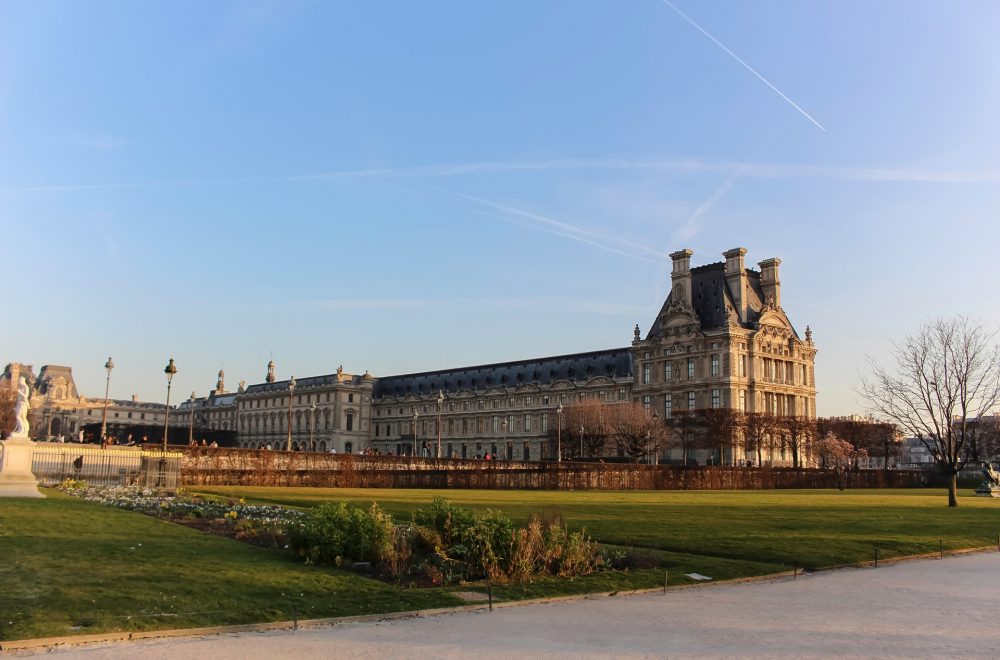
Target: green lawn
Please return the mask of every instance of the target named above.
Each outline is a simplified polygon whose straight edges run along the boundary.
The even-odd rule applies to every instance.
[[[78,500],[50,490],[46,500],[0,499],[0,640],[127,630],[193,627],[399,611],[460,604],[457,599],[439,590],[401,589],[333,568],[305,566],[286,552],[269,551],[139,514]]]
[[[395,611],[460,604],[448,591],[399,588],[333,568],[305,566],[283,551],[270,551],[134,513],[87,502],[47,490],[49,500],[0,500],[0,640],[109,631],[192,627]],[[995,544],[1000,530],[1000,501],[962,494],[959,509],[947,509],[944,490],[768,491],[571,492],[257,488],[198,488],[198,492],[306,508],[325,501],[377,502],[400,520],[439,495],[465,507],[502,509],[521,522],[532,513],[560,513],[572,528],[585,528],[600,543],[650,554],[661,562],[657,568],[605,573],[574,579],[543,578],[526,585],[498,587],[494,593],[500,598],[526,598],[576,593],[617,591],[662,586],[666,568],[672,585],[690,582],[683,573],[697,572],[719,579],[768,574],[797,567],[818,568],[871,560],[877,544],[883,557],[936,551],[941,538],[947,550]]]
[[[199,488],[199,492],[246,498],[250,501],[308,507],[330,499],[365,503],[376,501],[398,518],[407,518],[412,511],[440,495],[461,506],[502,509],[517,520],[524,520],[533,512],[559,512],[572,528],[584,528],[600,543],[670,552],[699,557],[755,562],[783,567],[821,568],[872,560],[877,545],[883,558],[937,551],[942,539],[946,550],[995,544],[1000,530],[1000,501],[972,496],[972,491],[963,492],[959,508],[947,509],[945,491],[921,489],[880,490],[726,491],[643,491],[637,492],[344,489],[223,487]]]

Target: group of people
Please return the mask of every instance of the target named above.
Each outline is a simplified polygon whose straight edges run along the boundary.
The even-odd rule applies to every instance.
[[[192,438],[187,445],[192,447],[199,446],[204,447],[219,448],[218,442],[213,440],[210,444],[204,439],[201,440],[200,443],[196,440]]]

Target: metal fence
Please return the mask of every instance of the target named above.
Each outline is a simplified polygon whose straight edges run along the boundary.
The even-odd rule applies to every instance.
[[[138,485],[174,490],[179,482],[181,453],[168,451],[118,447],[105,449],[88,445],[37,443],[33,449],[32,470],[41,485],[48,486],[58,485],[67,479],[83,480],[92,485]]]

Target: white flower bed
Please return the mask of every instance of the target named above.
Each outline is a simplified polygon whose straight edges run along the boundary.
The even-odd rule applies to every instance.
[[[201,518],[209,520],[223,519],[228,521],[245,520],[265,526],[283,527],[289,523],[298,521],[303,514],[299,511],[278,506],[246,504],[242,499],[237,501],[225,501],[180,493],[173,496],[162,495],[153,489],[134,486],[91,486],[69,481],[60,486],[60,490],[68,494],[88,501],[130,510],[138,511],[151,515],[184,518]]]

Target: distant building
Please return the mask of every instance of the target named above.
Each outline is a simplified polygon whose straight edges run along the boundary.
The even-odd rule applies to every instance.
[[[903,438],[900,457],[901,467],[923,467],[933,465],[935,461],[932,453],[920,438],[911,437]]]
[[[25,377],[31,391],[29,416],[30,434],[33,439],[59,438],[69,440],[79,440],[81,430],[88,424],[101,424],[106,404],[104,398],[88,398],[79,394],[70,367],[55,365],[44,365],[36,378],[32,366],[14,362],[7,365],[0,379],[0,387],[13,387],[21,375]],[[141,402],[134,395],[130,400],[111,399],[107,400],[107,421],[108,435],[125,442],[132,427],[142,425],[163,425],[166,406],[160,403]]]
[[[636,402],[665,420],[681,409],[721,408],[816,418],[815,347],[809,327],[800,335],[781,306],[780,259],[760,261],[760,271],[744,267],[745,248],[724,252],[725,261],[691,268],[691,249],[672,253],[671,291],[644,336],[636,325],[631,346],[581,353],[382,377],[347,374],[340,367],[334,374],[297,378],[295,391],[290,393],[289,380],[277,380],[274,360],[269,361],[264,381],[227,393],[222,370],[214,390],[206,396],[180,402],[171,423],[211,429],[236,430],[240,447],[284,449],[289,443],[290,427],[292,448],[353,453],[370,447],[385,453],[435,456],[440,436],[443,456],[471,457],[488,453],[502,457],[536,460],[554,458],[550,432],[558,425],[557,408],[592,397],[608,403]],[[9,380],[24,372],[33,384],[33,432],[41,436],[75,433],[82,424],[99,419],[104,400],[79,397],[68,367],[46,366],[35,380],[30,367],[13,362],[3,376]],[[133,401],[109,401],[109,425],[117,433],[130,423],[163,422],[164,405]],[[790,457],[777,452],[765,459],[776,464],[790,463]],[[702,463],[710,458],[712,450],[702,450],[691,458]],[[748,458],[738,455],[720,457],[725,464]],[[660,459],[679,459],[676,451]]]

